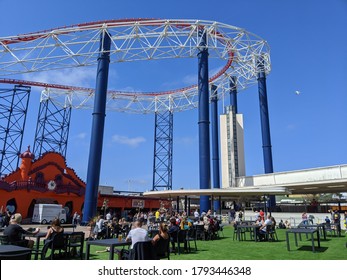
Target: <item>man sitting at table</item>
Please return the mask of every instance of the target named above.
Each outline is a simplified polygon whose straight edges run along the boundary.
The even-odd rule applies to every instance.
[[[260,227],[258,233],[258,238],[261,240],[265,240],[266,235],[267,231],[267,226],[271,226],[273,223],[273,221],[271,219],[271,214],[269,214],[268,213],[267,218]]]
[[[33,234],[33,235],[37,234],[40,230],[41,229],[37,228],[33,231],[32,232],[25,230],[19,225],[22,221],[22,217],[20,213],[15,213],[17,214],[12,215],[10,219],[10,223],[8,227],[6,227],[3,233],[4,236],[7,236],[9,244],[20,246],[23,247],[33,248],[34,242],[35,241],[31,240],[23,239],[22,235],[25,234]]]
[[[131,241],[132,243],[130,248],[132,248],[130,250],[122,249],[121,252],[121,258],[126,260],[133,259],[134,253],[133,248],[134,246],[137,242],[148,241],[150,240],[148,236],[148,231],[142,228],[142,223],[140,220],[136,220],[134,224],[134,229],[130,230],[126,238],[126,241]]]
[[[148,241],[150,240],[148,236],[148,231],[142,228],[142,224],[140,220],[136,220],[134,224],[134,229],[130,230],[126,238],[126,241],[130,241],[130,239],[132,243],[131,245],[131,249],[132,249],[135,243],[141,241]]]

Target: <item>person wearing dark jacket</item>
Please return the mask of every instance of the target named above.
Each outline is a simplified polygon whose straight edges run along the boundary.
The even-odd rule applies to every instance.
[[[34,242],[35,241],[31,240],[23,239],[22,235],[26,234],[30,234],[34,235],[38,233],[41,229],[37,228],[32,232],[24,230],[20,225],[21,221],[22,221],[22,217],[20,213],[15,213],[17,214],[12,215],[10,219],[9,226],[5,228],[5,229],[2,235],[7,236],[9,244],[25,247],[33,248]]]

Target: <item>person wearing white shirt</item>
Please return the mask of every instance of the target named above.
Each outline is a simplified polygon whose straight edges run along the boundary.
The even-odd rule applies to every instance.
[[[130,241],[130,239],[132,243],[131,245],[131,249],[132,249],[135,243],[142,241],[148,241],[150,240],[148,236],[148,231],[142,228],[142,224],[138,219],[134,224],[134,229],[130,230],[126,238],[126,241]]]
[[[200,216],[197,208],[194,213],[194,220],[197,221],[198,221]]]

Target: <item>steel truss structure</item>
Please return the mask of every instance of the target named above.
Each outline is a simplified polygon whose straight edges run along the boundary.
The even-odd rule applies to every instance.
[[[38,117],[33,151],[37,158],[44,153],[50,151],[55,151],[61,153],[65,158],[66,155],[69,131],[71,115],[71,98],[65,98],[65,104],[60,104],[64,106],[59,106],[51,101],[50,95],[42,91]]]
[[[122,19],[80,24],[14,36],[0,37],[0,75],[2,83],[29,85],[43,87],[42,96],[50,96],[41,103],[36,138],[36,143],[47,143],[48,149],[57,149],[65,155],[71,109],[92,109],[94,105],[94,89],[81,87],[41,83],[33,81],[21,81],[9,78],[19,74],[79,67],[96,66],[100,53],[106,53],[102,44],[100,47],[100,38],[107,33],[111,40],[110,63],[157,60],[166,59],[195,58],[203,50],[208,50],[209,59],[214,59],[220,67],[217,73],[209,77],[208,84],[216,86],[219,100],[230,94],[230,77],[237,76],[237,87],[239,91],[257,82],[260,61],[263,73],[268,74],[271,70],[269,46],[265,40],[243,29],[222,23],[202,20],[160,19]],[[162,92],[130,92],[110,90],[107,95],[107,110],[141,114],[156,113],[156,127],[153,184],[153,190],[162,187],[171,189],[172,157],[172,113],[198,108],[198,84]],[[44,116],[50,116],[50,121],[44,121]],[[48,109],[49,105],[53,106],[53,110]],[[70,106],[65,106],[68,99]],[[60,112],[57,108],[64,108]]]
[[[266,74],[271,71],[269,46],[265,40],[243,29],[217,22],[197,20],[126,19],[128,20],[113,20],[81,24],[15,36],[0,37],[0,77],[8,76],[17,74],[68,68],[96,65],[99,52],[99,38],[102,33],[108,33],[111,38],[110,63],[181,58],[196,58],[200,48],[202,34],[206,33],[206,47],[209,52],[209,59],[217,59],[220,64],[220,69],[216,74],[209,78],[209,83],[217,86],[218,94],[222,97],[229,92],[229,77],[238,76],[238,89],[242,90],[250,84],[256,83],[259,57],[262,57]],[[137,92],[108,91],[107,110],[136,113],[151,113],[161,111],[169,111],[174,112],[191,109],[197,107],[197,84],[188,87],[162,92],[141,93]],[[93,101],[94,89],[52,85],[46,89],[56,97],[52,102],[61,103],[60,96],[64,99],[67,92],[73,96],[72,108],[93,108]]]
[[[31,89],[31,87],[25,86],[14,86],[14,89],[0,89],[0,146],[1,147],[0,154],[0,176],[7,174],[17,169],[19,162],[19,156],[21,152],[25,125],[28,106]]]
[[[172,190],[172,166],[173,144],[173,114],[169,111],[164,112],[157,112],[155,115],[155,136],[154,153],[153,176],[153,183],[152,190]]]

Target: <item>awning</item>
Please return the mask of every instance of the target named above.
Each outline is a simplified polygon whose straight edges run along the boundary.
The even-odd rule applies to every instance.
[[[143,196],[147,197],[160,198],[164,199],[180,197],[186,196],[191,197],[198,197],[202,195],[217,197],[240,197],[260,195],[287,195],[292,193],[288,188],[282,187],[237,187],[239,188],[207,189],[184,189],[176,190],[154,191],[144,192]]]

